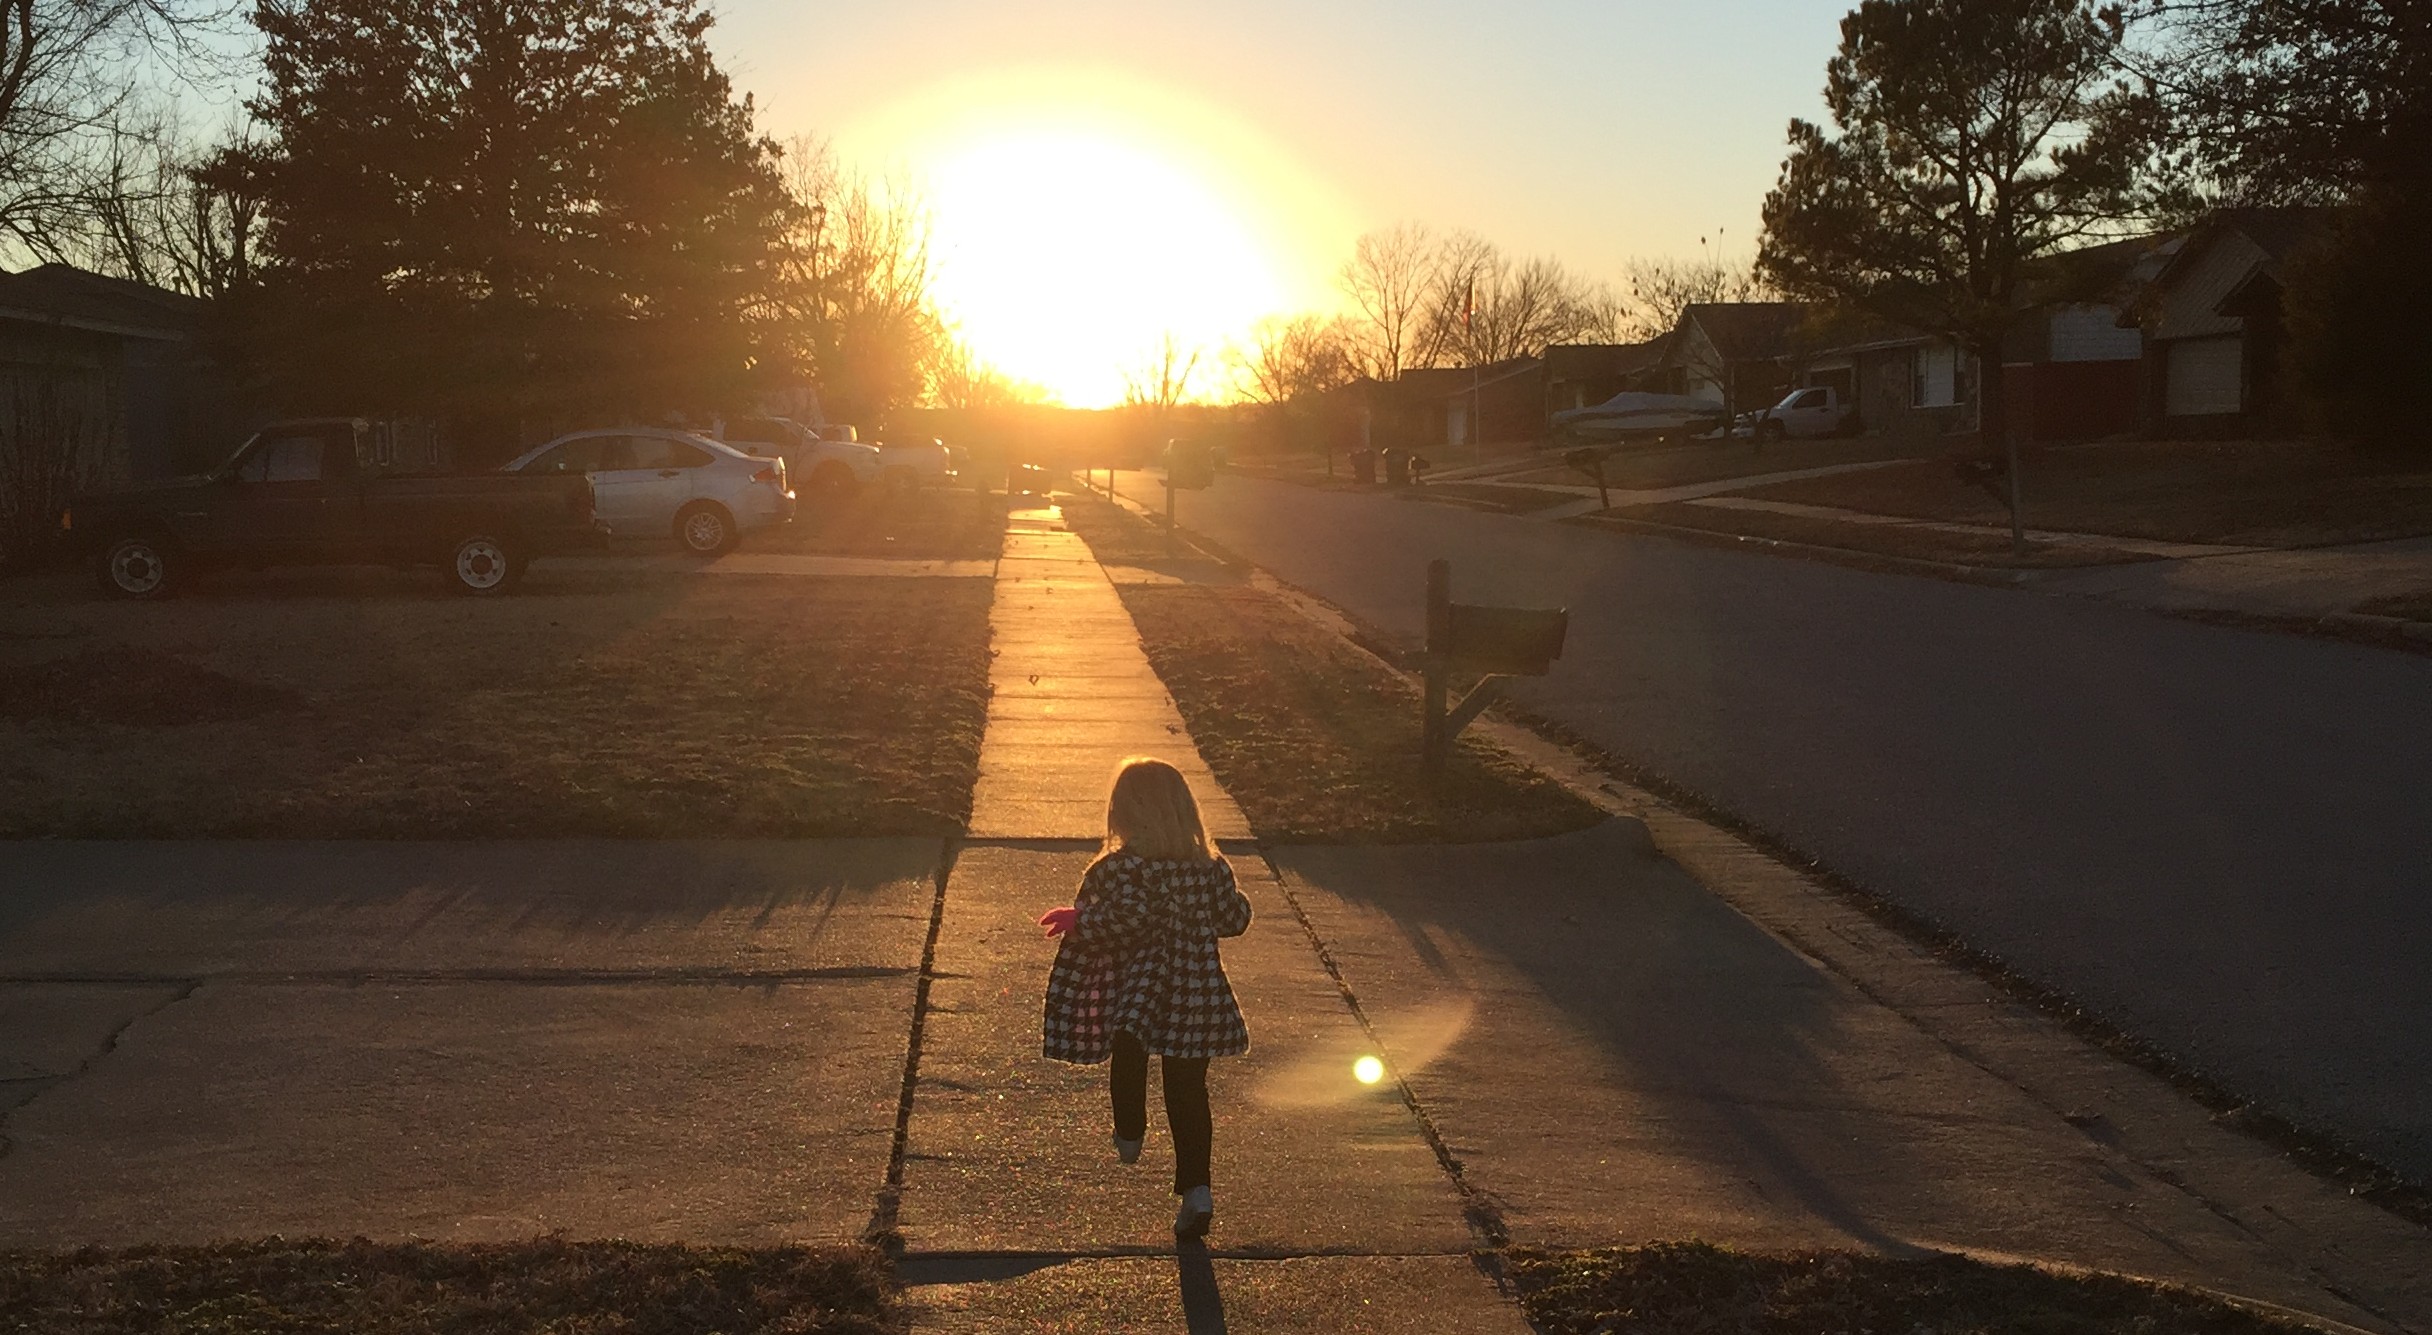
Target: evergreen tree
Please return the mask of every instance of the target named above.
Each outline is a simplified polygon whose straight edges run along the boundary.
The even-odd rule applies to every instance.
[[[2124,33],[2121,15],[2075,0],[1867,0],[1841,22],[1842,44],[1828,66],[1826,100],[1833,127],[1793,121],[1789,156],[1764,206],[1759,270],[1786,295],[1852,308],[1955,339],[1983,368],[1977,392],[1983,439],[1993,449],[2009,445],[2000,373],[2002,339],[2015,317],[2019,288],[2033,260],[2079,243],[2138,209],[2152,120],[2147,102],[2121,79],[2115,57]],[[2008,468],[2014,536],[2021,530],[2015,449]]]
[[[750,101],[736,99],[706,46],[706,0],[261,0],[253,19],[265,40],[265,89],[252,105],[264,137],[225,168],[245,177],[262,208],[262,285],[247,305],[257,353],[290,408],[419,413],[539,425],[651,415],[737,402],[758,376],[781,371],[783,340],[769,336],[793,206],[778,177],[776,146],[754,134]]]

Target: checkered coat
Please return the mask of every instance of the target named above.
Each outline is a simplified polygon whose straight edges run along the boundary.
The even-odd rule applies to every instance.
[[[1090,866],[1074,902],[1079,917],[1064,940],[1049,977],[1044,1014],[1044,1055],[1053,1059],[1089,1065],[1108,1059],[1111,1033],[1131,1032],[1150,1053],[1179,1058],[1207,1058],[1245,1053],[1250,1045],[1245,1023],[1221,963],[1217,939],[1242,935],[1251,920],[1251,905],[1238,889],[1230,865],[1221,859],[1151,860],[1118,849]]]

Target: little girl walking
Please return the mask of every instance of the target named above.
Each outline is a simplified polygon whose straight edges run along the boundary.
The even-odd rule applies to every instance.
[[[1074,905],[1051,910],[1038,919],[1049,936],[1063,939],[1047,985],[1043,1054],[1052,1059],[1088,1065],[1109,1059],[1114,1143],[1121,1163],[1136,1162],[1145,1136],[1147,1058],[1160,1057],[1164,1105],[1175,1152],[1174,1192],[1182,1199],[1173,1228],[1179,1237],[1204,1237],[1213,1216],[1211,1180],[1212,1122],[1206,1078],[1209,1059],[1246,1052],[1249,1040],[1242,1014],[1222,968],[1217,940],[1246,932],[1252,908],[1205,830],[1198,806],[1181,772],[1161,760],[1132,757],[1119,766],[1107,805],[1105,849],[1084,875]]]

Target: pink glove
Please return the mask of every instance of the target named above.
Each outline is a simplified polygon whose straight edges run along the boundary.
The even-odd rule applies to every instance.
[[[1049,910],[1037,920],[1049,938],[1062,937],[1071,931],[1077,923],[1080,911],[1075,907],[1066,906]]]

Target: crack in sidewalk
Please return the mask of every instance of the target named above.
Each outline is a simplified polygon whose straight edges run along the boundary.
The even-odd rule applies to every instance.
[[[136,1012],[111,1029],[92,1053],[67,1072],[5,1083],[36,1085],[24,1098],[0,1108],[0,1160],[13,1153],[16,1143],[6,1128],[15,1116],[53,1090],[79,1079],[116,1051],[134,1026],[193,996],[209,980],[192,978],[160,981],[177,984],[177,990],[165,998]]]

